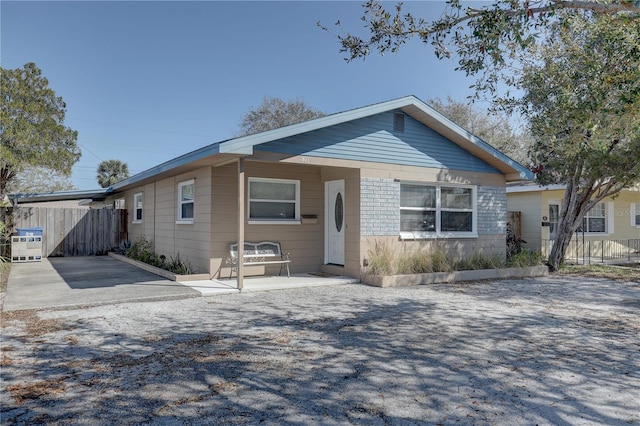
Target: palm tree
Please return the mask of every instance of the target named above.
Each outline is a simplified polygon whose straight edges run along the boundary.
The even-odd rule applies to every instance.
[[[97,181],[102,188],[106,188],[129,177],[129,172],[127,164],[122,162],[119,160],[107,160],[100,163],[97,169]]]

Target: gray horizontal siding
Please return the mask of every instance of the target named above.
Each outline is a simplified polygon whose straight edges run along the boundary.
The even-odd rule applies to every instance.
[[[478,158],[411,117],[405,115],[405,132],[394,132],[393,127],[394,110],[361,119],[256,146],[256,150],[289,154],[374,162],[414,166],[493,173],[500,173],[497,169]]]

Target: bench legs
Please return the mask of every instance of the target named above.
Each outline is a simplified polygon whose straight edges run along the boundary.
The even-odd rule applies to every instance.
[[[280,271],[279,273],[279,277],[282,273],[283,266],[284,267],[286,267],[287,273],[288,278],[290,278],[290,276],[289,263],[287,262],[285,263],[281,263]]]

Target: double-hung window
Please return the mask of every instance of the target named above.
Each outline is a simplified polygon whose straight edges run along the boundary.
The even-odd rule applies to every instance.
[[[248,183],[248,215],[249,223],[270,223],[274,224],[287,223],[299,223],[300,219],[300,182],[296,180],[270,179],[261,178],[249,178]]]
[[[582,233],[607,233],[607,226],[606,203],[598,203],[583,217],[582,225],[578,228],[577,232]]]
[[[475,237],[477,233],[476,228],[476,200],[475,187],[465,186],[432,185],[407,183],[401,185],[400,210],[400,224],[401,238],[455,237]]]
[[[178,185],[178,200],[177,213],[178,223],[193,223],[194,219],[195,188],[194,180],[187,181],[181,182]]]
[[[133,201],[134,217],[132,222],[135,223],[140,223],[142,222],[143,214],[143,194],[144,193],[140,192],[139,193],[135,193],[133,197]]]

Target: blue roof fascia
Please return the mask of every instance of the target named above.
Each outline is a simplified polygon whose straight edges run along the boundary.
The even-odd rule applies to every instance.
[[[124,180],[115,184],[109,188],[113,191],[116,191],[122,188],[142,181],[153,177],[159,174],[188,164],[192,162],[200,160],[219,153],[219,147],[220,143],[218,142],[193,151],[158,165]]]

